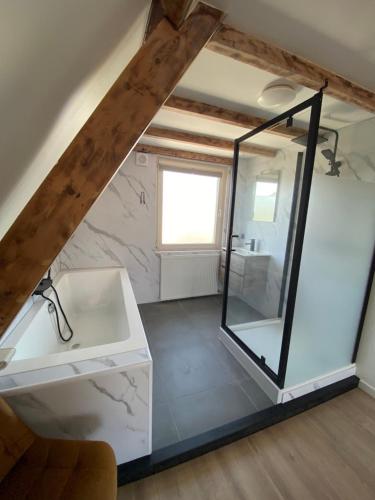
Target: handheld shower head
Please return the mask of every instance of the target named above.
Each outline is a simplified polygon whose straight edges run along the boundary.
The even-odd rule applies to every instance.
[[[325,149],[321,151],[321,152],[325,158],[329,161],[329,166],[330,164],[331,168],[326,174],[326,175],[331,176],[335,176],[339,177],[340,173],[339,168],[341,167],[342,163],[341,161],[336,161],[336,159],[335,152],[330,149]]]
[[[321,152],[326,159],[330,161],[332,161],[334,158],[334,154],[332,150],[330,149],[325,149],[321,151]]]

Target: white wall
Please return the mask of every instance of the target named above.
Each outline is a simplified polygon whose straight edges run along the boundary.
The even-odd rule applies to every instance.
[[[141,44],[149,5],[149,0],[52,0],[3,0],[0,9],[0,172],[0,239],[69,144]]]
[[[373,285],[368,305],[367,312],[357,359],[357,367],[358,371],[357,373],[361,380],[361,387],[374,397],[375,397],[375,285]]]

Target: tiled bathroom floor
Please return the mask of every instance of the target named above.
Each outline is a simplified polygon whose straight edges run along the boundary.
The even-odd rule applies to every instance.
[[[140,305],[139,307],[154,363],[153,449],[155,450],[201,433],[256,412],[272,405],[271,401],[243,369],[217,338],[221,315],[221,295],[214,296]],[[246,306],[248,321],[259,319],[255,310],[252,316],[248,306]]]

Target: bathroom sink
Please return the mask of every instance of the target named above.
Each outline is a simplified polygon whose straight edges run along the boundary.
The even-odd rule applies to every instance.
[[[251,251],[245,248],[241,247],[232,247],[232,249],[233,253],[241,256],[246,257],[263,255],[265,254],[259,252]],[[227,251],[225,250],[227,249],[223,248],[224,251]]]
[[[233,248],[235,254],[236,254],[247,257],[248,256],[258,255],[258,252],[251,251],[244,248]]]

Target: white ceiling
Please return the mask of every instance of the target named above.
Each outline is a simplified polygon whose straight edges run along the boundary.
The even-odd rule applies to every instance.
[[[0,227],[0,239],[101,100],[142,43],[150,3],[145,0],[0,0]]]
[[[370,89],[375,89],[375,0],[315,0],[310,2],[303,0],[208,0],[211,4],[223,10],[226,14],[225,22],[232,25],[245,32],[253,34],[298,54],[310,60]]]
[[[260,37],[308,59],[370,89],[375,89],[375,0],[315,0],[311,2],[296,0],[212,0],[208,2],[226,12],[225,22],[243,31]],[[266,119],[282,112],[284,107],[271,112],[258,106],[256,99],[265,85],[277,77],[270,74],[209,51],[203,50],[180,82],[176,90],[177,95],[188,97],[240,111],[256,114]],[[221,137],[234,138],[244,134],[246,130],[203,119],[189,117],[173,112],[161,110],[153,122],[161,126],[193,131]],[[321,124],[333,128],[339,128],[374,116],[369,113],[325,96],[322,109]],[[290,144],[289,140],[268,134],[256,137],[257,143],[280,148]],[[300,102],[313,94],[312,90],[301,88],[294,103]],[[174,147],[186,147],[186,145],[174,143]],[[301,119],[306,122],[308,118],[307,112]],[[164,144],[158,138],[157,143]]]
[[[180,96],[196,100],[261,117],[267,119],[272,118],[312,96],[314,91],[301,86],[297,87],[297,95],[294,101],[286,106],[281,106],[272,110],[263,108],[257,103],[257,99],[265,86],[271,82],[278,79],[275,75],[237,61],[231,58],[203,49],[180,81],[174,93]],[[247,133],[247,129],[216,122],[212,120],[186,115],[173,111],[162,109],[153,120],[153,124],[163,127],[188,131],[213,136],[233,139]],[[363,110],[325,95],[323,102],[321,118],[321,125],[337,129],[355,122],[364,120],[374,116]],[[262,133],[254,138],[251,142],[276,148],[282,148],[290,146],[290,140],[270,133]],[[185,149],[189,148],[186,143],[156,138],[143,137],[142,143]],[[295,125],[307,126],[310,114],[309,110],[295,117]],[[207,149],[197,148],[203,152],[213,152],[211,148]],[[223,155],[222,151],[216,150],[217,154]],[[194,146],[189,149],[196,150]]]
[[[2,132],[0,136],[0,238],[44,178],[141,43],[151,0],[32,0],[10,0],[0,2],[0,119]],[[262,37],[370,88],[375,88],[375,0],[317,0],[308,3],[295,0],[207,0],[227,13],[225,21],[241,30]],[[256,95],[273,76],[204,49],[176,88],[177,94],[248,112],[255,111],[261,116],[268,117],[272,114],[256,106]],[[222,137],[234,138],[245,133],[244,129],[161,110],[153,122],[160,125]],[[327,98],[323,111],[324,122],[340,127],[366,116]],[[289,144],[288,140],[268,134],[257,137],[257,143],[281,148]],[[298,100],[310,95],[310,91],[300,90]],[[173,146],[188,149],[187,145],[173,142]],[[214,152],[208,148],[198,148],[203,152]],[[153,143],[162,143],[158,138]],[[229,153],[217,150],[222,155]]]

